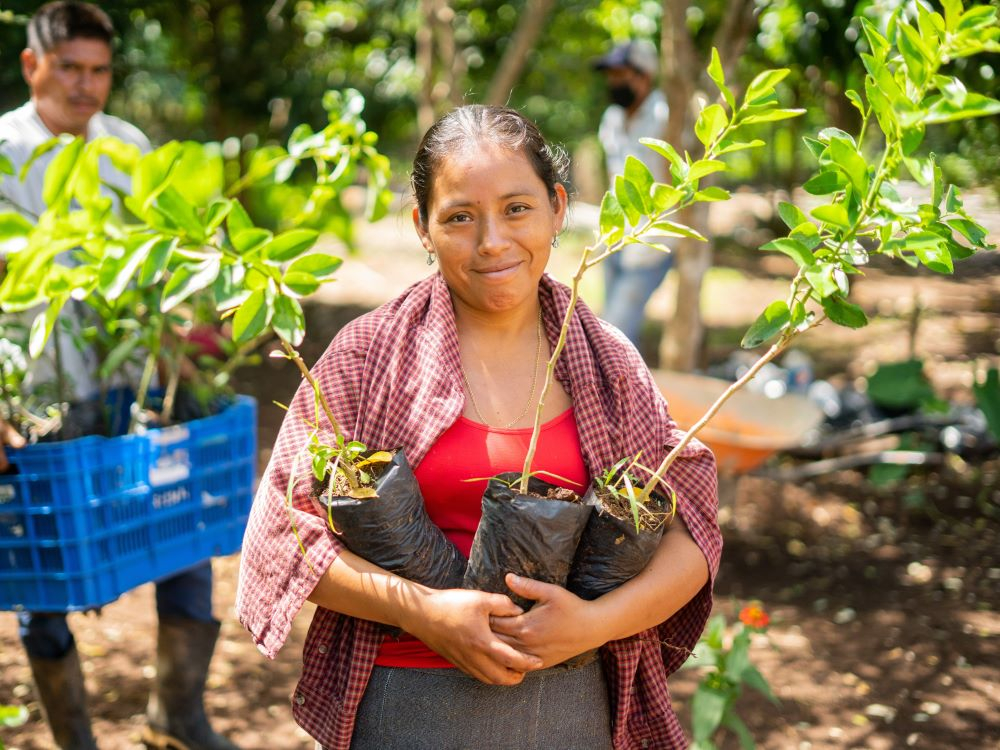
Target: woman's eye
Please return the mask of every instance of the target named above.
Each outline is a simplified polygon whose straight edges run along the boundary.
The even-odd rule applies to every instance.
[[[471,220],[471,218],[468,214],[460,213],[461,214],[456,214],[447,218],[445,223],[464,223]]]
[[[512,213],[521,213],[528,210],[528,206],[519,204],[511,207],[509,210]]]

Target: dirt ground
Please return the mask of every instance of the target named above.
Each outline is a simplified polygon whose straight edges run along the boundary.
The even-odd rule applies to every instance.
[[[771,479],[774,469],[792,467],[794,459],[782,456],[763,471],[726,481],[722,514],[726,547],[716,590],[716,609],[732,619],[741,603],[758,598],[773,617],[769,637],[756,640],[751,654],[781,701],[776,708],[754,693],[743,696],[738,708],[761,748],[966,749],[1000,748],[1000,459],[994,456],[917,470],[894,486],[873,486],[863,470],[846,470],[796,484]],[[912,349],[926,361],[938,394],[967,402],[975,365],[1000,362],[1000,275],[996,262],[971,263],[950,279],[876,269],[857,283],[852,296],[874,317],[872,327],[859,331],[814,331],[803,345],[821,373],[852,380],[870,371],[875,362],[902,359]],[[310,612],[301,612],[289,642],[274,663],[263,659],[232,615],[239,556],[216,559],[215,609],[224,624],[205,700],[216,727],[248,750],[312,748],[311,742],[291,719],[288,699],[296,680]],[[83,655],[96,733],[104,750],[137,749],[145,700],[152,679],[155,618],[151,584],[127,594],[97,614],[73,614],[70,619]],[[303,352],[314,360],[341,324],[422,276],[428,270],[403,218],[364,231],[365,265],[348,263],[338,283],[308,307],[310,337]],[[720,253],[705,293],[710,352],[722,353],[783,285],[780,265]],[[28,705],[32,718],[23,728],[0,730],[8,749],[39,750],[53,746],[42,722],[12,613],[0,613],[0,701]],[[270,400],[288,401],[297,381],[296,372],[274,359],[255,374],[243,374],[242,390],[259,397],[261,467],[266,461],[282,413]],[[689,727],[687,707],[699,675],[693,668],[671,678],[674,699]],[[657,293],[650,308],[653,336],[666,318],[673,280]],[[925,309],[914,337],[909,335],[915,298]],[[555,273],[564,275],[568,260],[555,258]]]

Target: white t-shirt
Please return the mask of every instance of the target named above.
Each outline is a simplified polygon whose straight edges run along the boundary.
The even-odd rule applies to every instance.
[[[624,108],[615,104],[610,105],[603,114],[599,128],[598,137],[604,152],[608,176],[612,183],[616,175],[623,174],[627,157],[634,156],[648,167],[659,182],[667,172],[668,166],[663,157],[639,142],[640,138],[663,138],[669,116],[668,104],[661,89],[653,89],[629,119]],[[630,245],[622,250],[622,264],[627,267],[641,267],[655,264],[663,255],[660,251],[641,245]]]
[[[0,117],[0,150],[14,165],[15,175],[0,175],[0,213],[15,210],[33,221],[47,209],[42,198],[45,170],[62,147],[52,149],[33,163],[22,183],[19,178],[20,168],[30,157],[36,147],[54,137],[39,116],[33,102],[30,101]],[[96,361],[91,352],[82,352],[73,344],[71,335],[59,335],[60,351],[66,383],[70,392],[65,395],[70,400],[84,400],[97,394]],[[151,150],[150,142],[138,128],[118,118],[99,112],[88,122],[87,141],[103,136],[112,136],[138,147],[145,153]],[[29,391],[33,384],[52,382],[55,378],[55,337],[51,337],[41,358],[31,365],[31,372],[25,385]],[[99,169],[101,180],[127,193],[131,191],[130,178],[116,169],[106,157],[102,157]],[[60,317],[78,326],[85,311],[84,306],[72,300],[64,308]],[[40,309],[24,312],[24,323],[28,326]],[[117,202],[117,196],[108,187],[102,187],[103,193]]]

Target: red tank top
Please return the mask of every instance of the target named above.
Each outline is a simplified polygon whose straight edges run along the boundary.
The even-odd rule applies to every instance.
[[[486,482],[463,482],[466,478],[489,477],[507,471],[521,471],[530,439],[531,429],[506,429],[489,427],[460,416],[457,421],[438,439],[415,471],[429,517],[467,558],[481,515],[481,501]],[[542,426],[533,469],[547,471],[570,480],[568,484],[544,475],[540,477],[583,494],[589,479],[580,448],[578,431],[572,408]],[[406,667],[450,667],[454,666],[414,637],[405,634],[398,639],[387,637],[383,642],[375,662],[379,666]]]

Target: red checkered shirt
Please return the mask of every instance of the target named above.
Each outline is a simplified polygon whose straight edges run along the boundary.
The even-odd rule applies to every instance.
[[[312,370],[341,426],[355,439],[375,448],[404,447],[411,464],[417,466],[437,439],[462,413],[465,402],[454,313],[448,287],[438,273],[410,287],[400,297],[350,323],[339,333]],[[303,382],[292,401],[254,503],[244,541],[237,602],[237,614],[264,655],[272,659],[287,638],[294,618],[342,546],[309,502],[309,463],[302,450],[310,431],[304,420],[316,419],[311,388]],[[665,623],[630,638],[606,644],[600,651],[608,678],[615,750],[686,747],[686,739],[671,705],[666,678],[681,665],[698,638],[709,614],[722,543],[717,521],[717,478],[713,454],[699,441],[691,441],[667,476],[678,497],[678,509],[688,530],[709,563],[710,581],[693,599]],[[556,367],[556,377],[572,399],[584,459],[591,474],[627,455],[661,456],[684,435],[668,415],[665,402],[638,353],[616,329],[601,321],[581,302],[574,315],[564,351]],[[355,719],[382,638],[374,624],[318,607],[303,649],[303,671],[293,698],[293,713],[297,722],[327,749],[348,750]],[[547,338],[554,343],[569,300],[569,289],[544,275],[539,292]],[[289,480],[296,476],[289,498]]]

